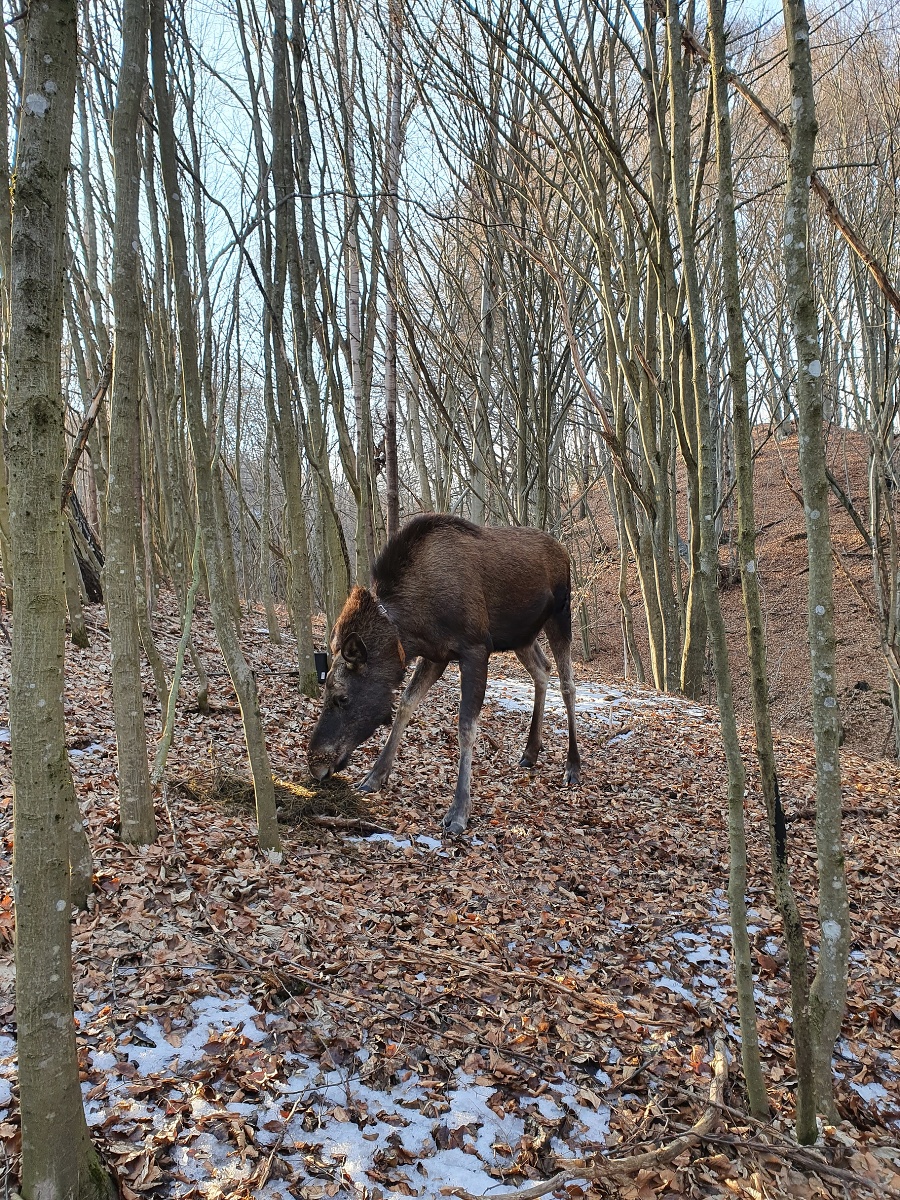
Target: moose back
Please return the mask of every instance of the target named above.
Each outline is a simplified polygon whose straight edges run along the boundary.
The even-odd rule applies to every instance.
[[[399,704],[388,739],[360,790],[377,792],[388,778],[401,736],[427,693],[452,660],[459,663],[461,690],[459,717],[459,772],[453,802],[442,824],[454,834],[465,829],[469,817],[472,752],[485,691],[490,653],[513,650],[535,682],[534,709],[521,764],[532,768],[540,751],[545,696],[551,668],[536,639],[544,631],[556,663],[568,721],[568,750],[565,779],[572,787],[579,782],[580,764],[575,721],[575,687],[571,662],[571,598],[570,557],[554,538],[535,529],[480,527],[450,515],[424,515],[413,518],[390,540],[374,564],[371,589],[354,587],[335,625],[331,640],[333,663],[325,682],[322,710],[308,747],[309,772],[319,781],[346,766],[355,748],[392,720],[393,698],[411,660],[419,659]]]

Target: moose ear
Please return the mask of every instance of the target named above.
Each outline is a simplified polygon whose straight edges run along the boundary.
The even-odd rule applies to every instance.
[[[368,654],[366,646],[360,635],[354,632],[349,634],[341,647],[341,654],[346,664],[351,670],[355,670],[365,665],[368,658]]]

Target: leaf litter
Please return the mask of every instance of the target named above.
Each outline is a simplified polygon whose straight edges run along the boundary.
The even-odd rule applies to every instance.
[[[196,712],[188,671],[158,816],[160,841],[139,851],[116,841],[116,766],[106,638],[69,655],[66,700],[70,760],[95,856],[95,888],[88,911],[74,916],[75,985],[80,1058],[87,1117],[126,1197],[296,1198],[477,1195],[539,1186],[563,1165],[626,1155],[670,1141],[692,1124],[708,1099],[714,1039],[723,1035],[737,1058],[739,1035],[729,949],[724,765],[714,710],[579,670],[583,784],[572,792],[562,786],[565,745],[559,692],[548,695],[544,751],[533,773],[517,767],[531,703],[530,684],[511,655],[494,658],[476,760],[471,828],[461,837],[443,836],[439,825],[455,784],[457,684],[451,673],[435,687],[403,742],[391,780],[378,796],[363,797],[350,786],[376,757],[379,739],[359,751],[345,776],[324,789],[308,779],[303,753],[319,705],[297,694],[289,646],[271,647],[253,612],[244,620],[243,643],[257,675],[276,779],[285,853],[279,865],[257,851],[239,716],[206,613],[198,615],[196,641],[210,671],[212,712]],[[733,1066],[720,1127],[670,1163],[609,1181],[569,1178],[556,1192],[566,1196],[847,1196],[900,1187],[900,1028],[897,764],[843,754],[847,867],[854,919],[848,1010],[836,1059],[840,1123],[804,1158],[789,1141],[794,1087],[787,974],[769,882],[762,804],[752,774],[746,799],[752,869],[748,899],[762,1046],[774,1117],[762,1128],[741,1115],[744,1098]],[[777,738],[797,888],[809,937],[815,941],[814,759],[803,738]],[[9,852],[0,918],[0,1134],[14,1175],[18,1134]],[[1,836],[11,851],[9,746],[0,733]],[[150,733],[159,730],[149,673],[145,692]],[[177,622],[165,595],[156,621],[165,629]]]

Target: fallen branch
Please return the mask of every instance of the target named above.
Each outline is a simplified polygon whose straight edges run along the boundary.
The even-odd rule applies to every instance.
[[[353,829],[367,834],[384,833],[392,834],[396,831],[361,818],[351,818],[312,814],[306,818],[311,823],[329,828],[342,829],[340,830]]]
[[[744,1150],[778,1156],[803,1168],[808,1171],[828,1177],[857,1188],[861,1187],[873,1193],[886,1196],[893,1200],[900,1200],[900,1190],[849,1170],[836,1167],[826,1161],[811,1147],[804,1147],[781,1140],[773,1143],[762,1141],[708,1133],[703,1140]]]
[[[590,992],[579,992],[575,989],[546,976],[518,970],[510,970],[448,952],[436,951],[419,947],[416,958],[405,956],[401,953],[396,955],[397,960],[420,966],[420,958],[426,958],[464,968],[479,974],[499,976],[522,983],[531,983],[564,994],[574,1001],[607,1014],[619,1012],[613,1004],[598,994]]]
[[[580,1179],[594,1181],[610,1176],[630,1175],[640,1170],[652,1169],[665,1165],[679,1156],[683,1151],[700,1141],[713,1130],[717,1122],[728,1075],[727,1056],[724,1043],[718,1039],[712,1064],[713,1074],[708,1104],[700,1118],[686,1131],[671,1141],[651,1151],[616,1159],[595,1158],[589,1163],[574,1163],[567,1166],[553,1177],[527,1188],[508,1192],[490,1194],[489,1200],[531,1200],[550,1194],[571,1180]],[[461,1189],[455,1189],[450,1193],[464,1200],[488,1200]]]
[[[61,487],[61,510],[65,509],[70,494],[72,490],[75,472],[91,431],[96,420],[110,384],[112,373],[112,349],[111,349],[89,408],[81,423],[62,476]]]

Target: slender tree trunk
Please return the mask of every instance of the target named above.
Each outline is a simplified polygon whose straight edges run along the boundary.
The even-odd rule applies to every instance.
[[[278,413],[276,432],[286,502],[289,555],[288,598],[296,641],[301,692],[311,697],[318,696],[319,686],[315,668],[311,621],[312,603],[306,509],[304,501],[300,442],[295,415],[284,328],[284,310],[289,256],[292,244],[296,244],[296,231],[289,228],[294,221],[292,161],[288,101],[286,14],[283,0],[275,0],[272,11],[274,16],[272,107],[272,172],[275,200],[275,220],[273,254],[274,277],[272,302],[275,367],[275,397]]]
[[[317,299],[324,275],[319,250],[317,229],[312,200],[314,192],[311,180],[313,145],[307,109],[304,71],[309,45],[303,34],[305,8],[303,0],[292,0],[293,34],[291,44],[294,73],[293,85],[294,139],[296,158],[296,176],[300,193],[301,233],[298,245],[295,220],[291,217],[289,266],[294,332],[299,371],[305,393],[308,430],[303,431],[308,461],[315,473],[324,534],[322,545],[325,585],[325,606],[330,628],[344,604],[349,593],[352,576],[350,557],[336,503],[327,439],[325,408],[314,357],[315,343],[314,330],[320,323]],[[342,405],[336,401],[333,410],[340,415],[338,426],[339,443],[351,491],[356,485],[356,465],[348,461],[349,435],[343,420]]]
[[[791,978],[794,1040],[798,1074],[797,1133],[801,1142],[816,1138],[812,1087],[812,1059],[808,1013],[807,953],[796,901],[789,881],[784,817],[779,794],[769,710],[765,638],[756,554],[752,454],[752,433],[747,388],[747,359],[743,328],[731,146],[731,128],[725,53],[724,8],[721,0],[710,0],[711,64],[713,80],[718,173],[718,188],[724,298],[731,371],[739,557],[746,622],[752,705],[762,789],[767,811],[772,870],[777,906],[782,916]]]
[[[267,624],[269,640],[276,645],[280,645],[282,641],[274,600],[271,579],[271,458],[273,433],[271,421],[267,421],[263,467],[263,483],[262,506],[260,521],[260,583]],[[264,388],[271,388],[271,381],[267,373],[264,383]]]
[[[796,351],[800,472],[803,495],[809,572],[808,595],[808,632],[812,685],[812,713],[816,758],[816,833],[818,864],[820,940],[817,969],[809,997],[816,1098],[819,1110],[830,1120],[837,1118],[833,1095],[832,1056],[845,1011],[850,933],[850,919],[842,841],[839,746],[840,726],[836,688],[833,568],[823,424],[822,365],[813,284],[809,260],[809,197],[817,126],[810,47],[810,33],[804,0],[783,0],[792,96],[791,142],[786,186],[783,259]]]
[[[489,421],[490,387],[494,344],[495,302],[492,264],[488,245],[483,250],[481,265],[481,290],[476,394],[475,399],[473,450],[473,468],[471,476],[470,513],[473,522],[480,525],[486,522],[489,514],[488,503],[488,453],[487,444],[491,436]]]
[[[715,461],[711,415],[711,402],[707,371],[707,342],[691,216],[690,193],[690,114],[686,75],[681,56],[682,29],[677,0],[667,0],[667,24],[672,114],[672,164],[673,188],[691,333],[694,393],[696,402],[699,477],[700,565],[703,594],[714,661],[721,732],[728,771],[729,897],[733,955],[741,1034],[741,1051],[746,1085],[752,1111],[762,1113],[768,1110],[760,1058],[746,909],[747,857],[743,805],[745,774],[735,716],[726,631],[717,587],[718,541],[715,535]]]
[[[90,644],[82,606],[82,583],[80,569],[75,555],[71,533],[65,520],[63,538],[66,603],[69,619],[69,634],[72,645],[85,650]]]
[[[150,784],[141,672],[135,549],[140,516],[135,501],[139,455],[141,319],[138,285],[140,271],[139,232],[140,159],[138,149],[140,106],[146,79],[148,12],[145,0],[124,0],[122,15],[123,45],[113,132],[115,175],[115,217],[112,271],[112,292],[115,320],[115,346],[110,407],[110,429],[104,588],[111,646],[112,681],[118,765],[120,836],[128,843],[142,845],[154,842],[157,834]]]
[[[9,310],[10,246],[11,224],[8,121],[8,85],[6,61],[7,43],[5,26],[0,21],[0,431],[5,427],[5,412],[8,381],[9,329],[10,314]],[[5,451],[0,447],[0,558],[7,604],[11,609],[13,600],[12,581],[13,570],[11,559],[7,470]]]
[[[399,213],[399,199],[398,195],[401,149],[402,58],[401,33],[402,8],[396,1],[390,5],[389,22],[387,170],[386,175],[388,239],[385,273],[386,277],[385,304],[385,464],[388,538],[397,533],[400,525],[400,512],[397,443],[397,345],[398,341],[397,290],[400,265],[398,233]]]
[[[414,370],[412,379],[407,392],[407,429],[411,438],[413,456],[419,480],[420,500],[423,511],[429,512],[434,511],[431,483],[425,456],[420,406],[419,400],[420,382],[418,371]]]
[[[165,44],[165,13],[163,0],[151,0],[151,55],[154,98],[159,126],[160,159],[167,204],[182,375],[183,394],[192,448],[201,536],[209,586],[211,614],[226,665],[240,705],[255,792],[259,848],[280,853],[273,783],[255,679],[240,648],[229,603],[216,518],[216,504],[212,471],[212,449],[203,414],[199,362],[190,283],[189,263],[177,169],[177,157],[172,109],[168,92]]]
[[[16,899],[16,981],[23,1196],[55,1200],[105,1200],[118,1194],[92,1147],[82,1105],[73,1016],[70,910],[70,832],[76,820],[73,785],[66,752],[63,701],[64,619],[64,530],[59,498],[65,448],[60,368],[63,301],[65,184],[73,117],[77,32],[74,0],[48,0],[28,10],[24,32],[25,58],[12,216],[10,369],[7,420],[11,538],[16,611],[13,629],[10,710],[14,795],[14,884]]]

